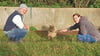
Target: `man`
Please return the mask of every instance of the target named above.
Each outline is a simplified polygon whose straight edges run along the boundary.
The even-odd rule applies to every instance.
[[[77,36],[77,39],[83,42],[91,42],[92,43],[100,40],[100,34],[95,28],[93,24],[89,21],[88,21],[86,17],[82,16],[79,15],[81,14],[76,13],[74,14],[73,15],[73,19],[76,24],[75,24],[67,29],[64,29],[59,32],[67,32],[69,30],[77,29],[78,27],[79,31],[79,32]]]
[[[19,9],[14,11],[8,18],[6,23],[4,27],[4,33],[8,36],[9,40],[14,41],[20,42],[22,38],[24,38],[27,33],[29,30],[29,29],[23,22],[23,15],[26,14],[27,10],[27,6],[25,4],[21,4]]]

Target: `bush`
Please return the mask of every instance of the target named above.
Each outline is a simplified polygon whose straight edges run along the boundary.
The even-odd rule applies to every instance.
[[[57,3],[56,3],[50,7],[56,8],[60,8],[59,4]]]
[[[36,31],[37,29],[35,27],[31,26],[30,29],[30,31]]]
[[[82,8],[82,7],[85,7],[85,8],[87,7],[88,8],[92,7],[92,8],[100,8],[100,0],[76,0],[76,2],[74,0],[0,0],[0,6],[10,6],[10,7],[17,7],[19,4],[24,3],[27,4],[30,7],[31,5],[32,7],[45,7],[45,8],[64,8],[64,7],[69,7],[70,9],[71,7],[79,7]],[[90,2],[88,3],[88,1]],[[76,6],[78,4],[78,6]],[[76,2],[77,2],[77,3]],[[75,3],[76,3],[76,4]]]
[[[2,1],[4,2],[0,2],[0,6],[7,6],[8,4],[8,2],[6,1]]]
[[[100,0],[96,0],[91,6],[90,4],[90,7],[95,8],[100,8]]]

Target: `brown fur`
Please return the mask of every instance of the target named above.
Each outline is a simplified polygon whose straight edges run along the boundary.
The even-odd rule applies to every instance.
[[[56,37],[57,33],[57,32],[56,28],[52,25],[49,26],[48,35],[48,39],[49,41],[52,37],[52,40]]]

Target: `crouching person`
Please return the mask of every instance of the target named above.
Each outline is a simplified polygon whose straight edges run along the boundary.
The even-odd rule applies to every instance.
[[[27,6],[25,4],[21,4],[19,9],[14,11],[8,18],[4,27],[4,33],[9,37],[7,38],[11,41],[20,42],[22,38],[24,38],[27,33],[29,30],[30,29],[26,26],[25,25],[23,22],[23,16],[27,11]]]
[[[79,31],[77,37],[78,40],[82,42],[88,42],[92,43],[98,41],[100,41],[100,35],[99,31],[97,31],[93,24],[89,21],[88,21],[86,17],[82,16],[79,15],[81,14],[76,13],[73,15],[73,19],[75,23],[75,24],[67,29],[64,29],[59,32],[67,32],[69,30],[77,29],[78,27]]]

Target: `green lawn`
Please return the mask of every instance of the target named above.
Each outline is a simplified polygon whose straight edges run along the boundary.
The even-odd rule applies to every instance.
[[[76,36],[74,35],[60,36],[56,36],[58,37],[53,40],[55,41],[48,40],[48,39],[45,33],[36,32],[32,31],[31,30],[25,38],[24,38],[22,43],[16,43],[10,42],[4,34],[2,30],[0,30],[0,56],[100,56],[100,43],[91,43],[93,44],[89,43],[84,43],[77,41]]]

